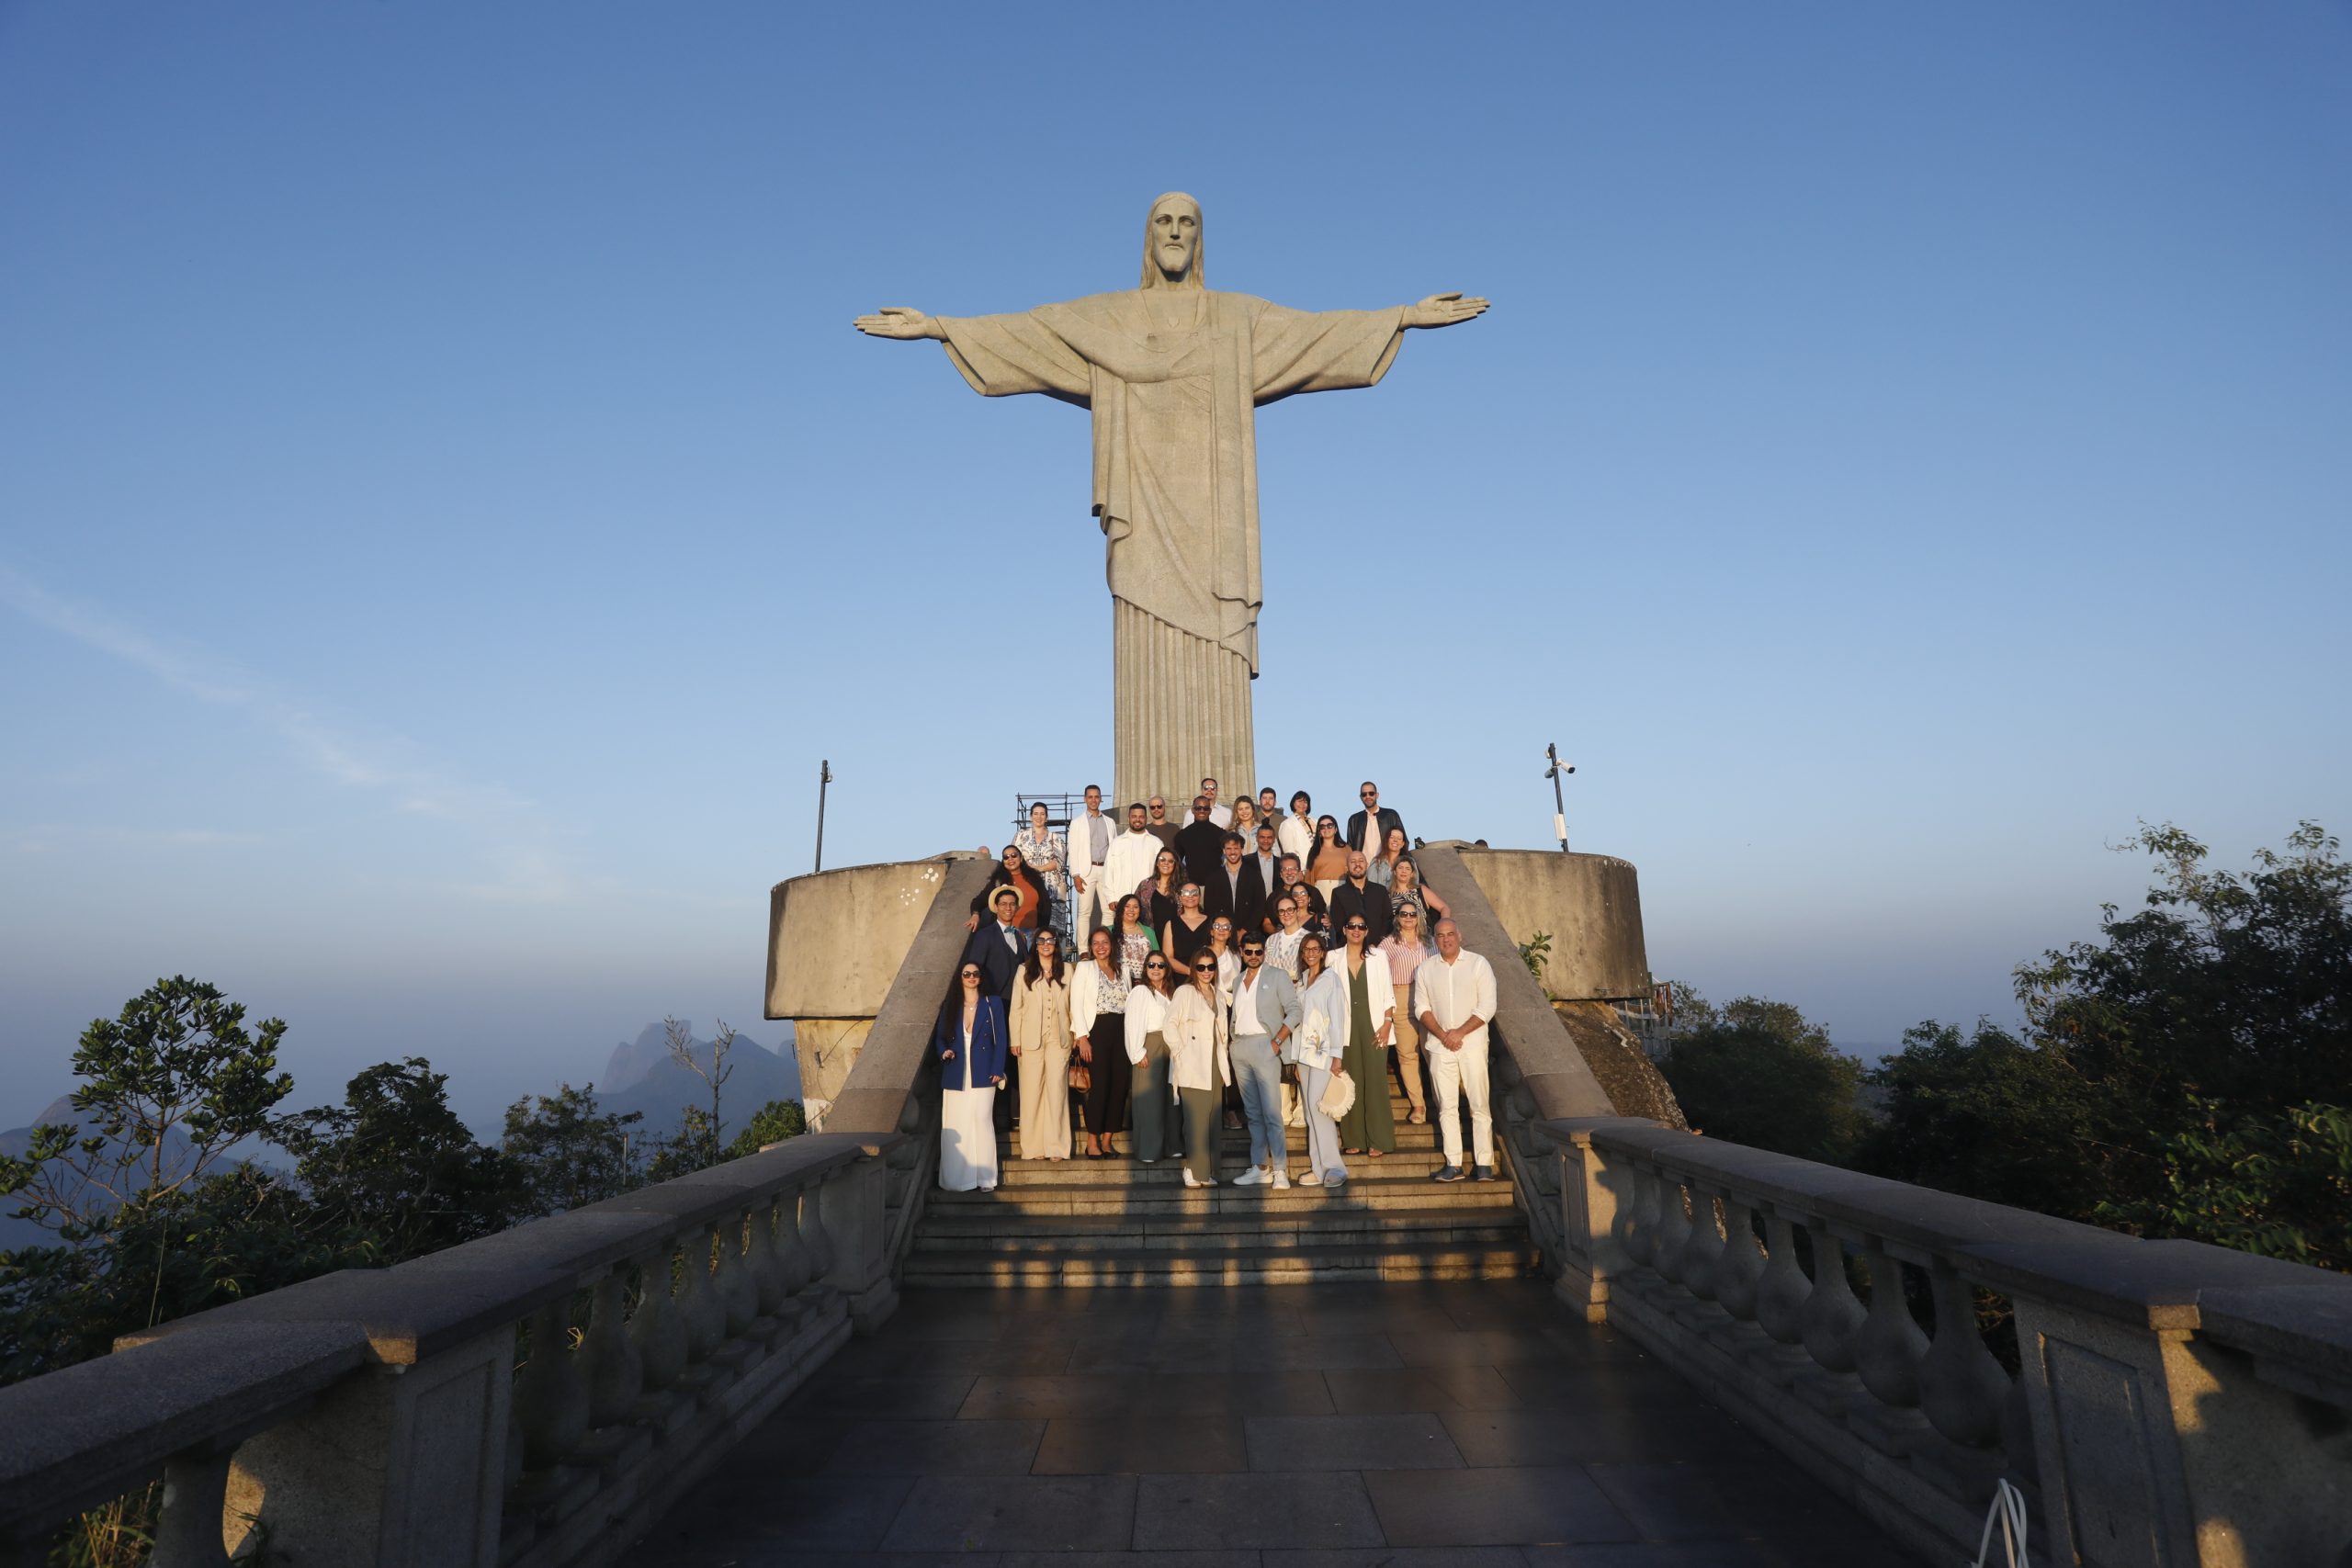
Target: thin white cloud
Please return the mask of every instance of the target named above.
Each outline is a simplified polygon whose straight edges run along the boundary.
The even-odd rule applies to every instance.
[[[0,601],[33,622],[96,651],[119,659],[203,704],[244,714],[277,735],[303,767],[339,786],[373,793],[392,811],[447,823],[483,839],[487,874],[482,880],[451,885],[449,892],[501,903],[555,903],[577,890],[555,845],[557,836],[528,797],[501,784],[459,779],[417,761],[415,746],[395,738],[367,738],[325,720],[234,665],[187,645],[170,645],[90,605],[59,596],[4,562],[0,562]],[[52,829],[27,829],[11,833],[19,849],[35,850],[55,840]],[[154,842],[228,841],[169,838],[200,829],[127,829],[119,832],[149,834]]]

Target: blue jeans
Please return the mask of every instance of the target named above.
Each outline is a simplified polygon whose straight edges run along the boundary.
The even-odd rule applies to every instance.
[[[1251,1035],[1234,1039],[1230,1045],[1230,1055],[1250,1136],[1251,1165],[1281,1170],[1285,1163],[1284,1132],[1282,1121],[1281,1066],[1269,1035]]]

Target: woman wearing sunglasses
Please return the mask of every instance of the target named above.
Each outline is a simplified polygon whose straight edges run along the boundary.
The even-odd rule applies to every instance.
[[[1375,1160],[1395,1150],[1393,1113],[1387,1096],[1387,1052],[1393,1035],[1396,991],[1385,954],[1368,946],[1368,924],[1365,915],[1351,912],[1340,926],[1344,945],[1331,965],[1346,987],[1349,1021],[1343,1061],[1359,1091],[1339,1126],[1343,1154],[1366,1154]]]
[[[1169,1071],[1182,1108],[1184,1148],[1183,1183],[1188,1189],[1219,1185],[1221,1134],[1216,1122],[1224,1089],[1233,1080],[1226,1004],[1220,990],[1214,963],[1196,963],[1187,982],[1179,987],[1167,1010],[1162,1031],[1170,1049]]]
[[[1163,1030],[1173,995],[1169,960],[1155,951],[1144,962],[1143,983],[1128,993],[1125,1019],[1125,1054],[1132,1066],[1132,1145],[1136,1159],[1148,1166],[1176,1152],[1177,1143],[1169,1069],[1170,1047]]]
[[[942,1118],[938,1180],[942,1190],[992,1191],[1000,1175],[994,1114],[995,1093],[1006,1081],[1009,1039],[1003,998],[985,994],[980,965],[967,961],[959,965],[957,976],[940,1009],[933,1042],[942,1089]]]

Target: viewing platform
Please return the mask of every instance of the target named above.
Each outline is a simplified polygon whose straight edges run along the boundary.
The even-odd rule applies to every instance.
[[[1182,1189],[1172,1167],[1012,1161],[995,1193],[940,1194],[931,1032],[988,863],[964,855],[800,878],[775,894],[770,1012],[824,1021],[823,1128],[736,1160],[381,1270],[345,1270],[126,1337],[112,1354],[0,1391],[0,1565],[44,1564],[55,1533],[81,1512],[163,1478],[154,1568],[605,1568],[605,1564],[1086,1563],[1135,1554],[1178,1568],[1399,1563],[1702,1568],[1972,1562],[1995,1497],[2022,1499],[2037,1565],[2344,1568],[2352,1562],[2352,1278],[2194,1243],[2152,1242],[1707,1138],[1617,1110],[1545,989],[1600,1013],[1640,951],[1630,864],[1431,844],[1418,859],[1498,981],[1492,1060],[1500,1182],[1430,1184],[1426,1126],[1337,1189]],[[865,911],[862,943],[787,941],[842,905]],[[1517,931],[1555,934],[1544,986],[1515,958]]]

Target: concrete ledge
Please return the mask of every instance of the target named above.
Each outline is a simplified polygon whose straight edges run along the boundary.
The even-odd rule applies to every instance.
[[[279,1419],[288,1409],[370,1362],[370,1343],[358,1325],[346,1322],[285,1324],[249,1322],[216,1327],[203,1337],[150,1344],[73,1366],[0,1391],[0,1542],[52,1526],[60,1517],[95,1506],[155,1477],[171,1456],[207,1443],[231,1443]]]
[[[1457,843],[1450,844],[1506,930],[1523,941],[1540,931],[1552,938],[1544,964],[1543,988],[1563,1000],[1603,1000],[1646,997],[1651,989],[1636,870],[1631,863],[1612,856],[1545,851],[1488,849]],[[1426,873],[1425,850],[1415,853]],[[1441,886],[1440,893],[1452,901],[1453,889]]]

